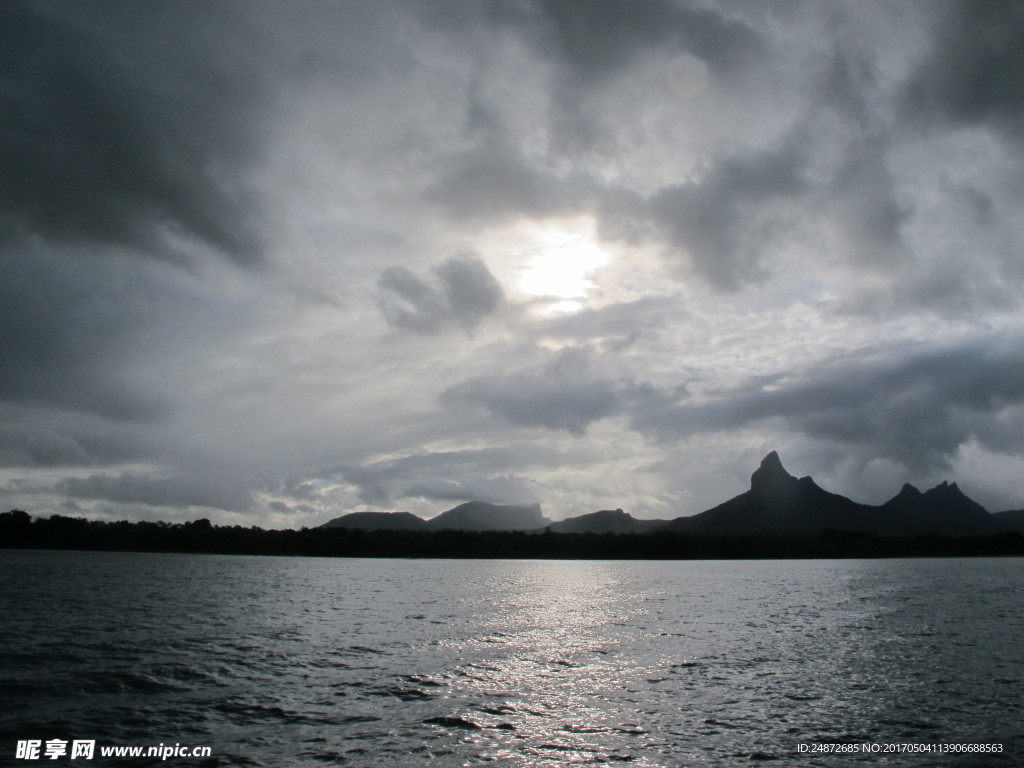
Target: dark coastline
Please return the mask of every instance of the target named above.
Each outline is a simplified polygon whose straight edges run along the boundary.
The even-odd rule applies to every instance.
[[[869,533],[842,531],[790,535],[768,534],[709,535],[661,531],[646,533],[571,533],[493,531],[417,531],[332,529],[268,530],[256,527],[214,526],[204,519],[183,523],[147,522],[107,522],[59,516],[32,519],[26,512],[14,511],[0,514],[0,548],[334,557],[483,559],[598,559],[621,560],[799,559],[1024,556],[1024,537],[1017,533],[967,537],[933,535],[915,536],[883,536]]]

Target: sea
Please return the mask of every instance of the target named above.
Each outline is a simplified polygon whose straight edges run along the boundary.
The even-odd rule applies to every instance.
[[[915,559],[784,561],[589,561],[352,559],[0,550],[0,765],[156,766],[604,766],[730,766],[769,762],[789,766],[1022,766],[1024,757],[1024,559]],[[157,747],[161,756],[102,756],[102,747]],[[71,757],[77,741],[94,743],[93,757]]]

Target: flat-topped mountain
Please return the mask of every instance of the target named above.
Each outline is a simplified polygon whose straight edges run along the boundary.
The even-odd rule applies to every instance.
[[[351,513],[333,519],[323,524],[321,528],[346,528],[364,530],[427,530],[426,521],[408,512],[386,512],[368,511]]]
[[[472,501],[460,505],[426,521],[429,530],[442,530],[446,529],[476,531],[525,531],[543,528],[552,522],[542,515],[540,505],[536,503],[525,506],[490,504],[483,502]]]

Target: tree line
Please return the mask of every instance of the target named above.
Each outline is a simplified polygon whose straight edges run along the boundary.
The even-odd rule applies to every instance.
[[[13,548],[341,557],[564,559],[635,559],[639,560],[851,558],[981,556],[1024,556],[1024,536],[1013,533],[982,537],[953,537],[943,536],[887,537],[861,532],[828,531],[814,535],[739,534],[735,535],[692,534],[660,531],[648,533],[575,533],[441,530],[435,531],[364,530],[341,528],[309,528],[278,530],[238,526],[217,526],[204,519],[180,523],[140,521],[99,521],[59,515],[34,519],[21,509],[0,514],[0,547]]]

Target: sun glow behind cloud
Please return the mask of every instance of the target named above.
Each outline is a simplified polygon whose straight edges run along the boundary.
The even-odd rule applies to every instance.
[[[527,244],[524,250],[525,261],[518,271],[518,288],[530,297],[551,299],[544,312],[572,312],[583,308],[588,298],[597,289],[593,279],[595,271],[608,263],[612,255],[595,239],[593,219],[579,218],[530,225],[525,234]]]

